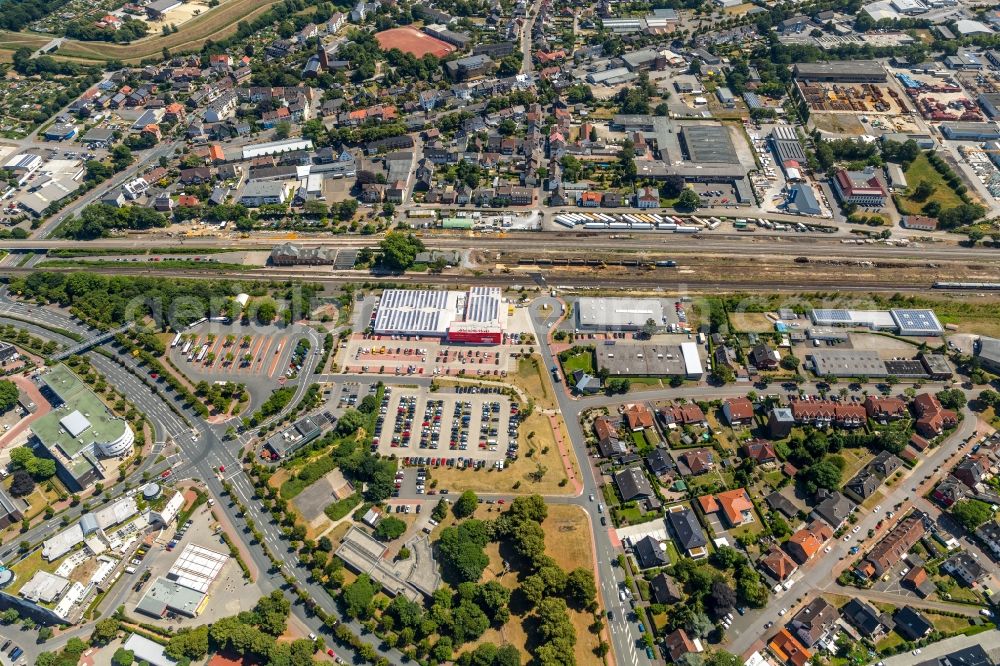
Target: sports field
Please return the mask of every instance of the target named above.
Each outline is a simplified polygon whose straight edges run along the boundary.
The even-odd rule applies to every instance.
[[[394,48],[413,55],[419,58],[426,54],[431,53],[439,58],[443,58],[455,51],[455,47],[445,42],[410,27],[393,28],[375,34],[376,39],[383,50],[390,50]]]

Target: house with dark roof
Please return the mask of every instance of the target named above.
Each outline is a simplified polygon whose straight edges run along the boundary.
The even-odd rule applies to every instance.
[[[851,479],[844,486],[844,493],[859,503],[863,503],[868,498],[872,496],[880,486],[880,480],[871,472],[866,468],[861,470]]]
[[[616,424],[608,416],[598,416],[594,422],[594,429],[598,442],[598,447],[602,456],[611,458],[610,457],[623,454],[627,452],[627,447],[625,441],[619,438]]]
[[[674,536],[681,550],[693,558],[699,558],[707,556],[707,540],[696,515],[692,509],[685,505],[676,505],[667,510],[667,519],[673,531]]]
[[[876,456],[866,467],[875,474],[882,479],[886,479],[904,466],[903,461],[895,455],[887,451],[881,451]]]
[[[916,641],[925,637],[933,631],[933,624],[917,610],[909,606],[905,606],[896,610],[893,616],[893,620],[895,624],[895,631],[908,641]]]
[[[656,476],[661,477],[669,473],[674,470],[673,462],[667,453],[665,449],[657,448],[645,456],[645,463],[650,472]]]
[[[807,647],[811,648],[821,641],[834,627],[840,615],[836,608],[822,597],[816,597],[807,604],[793,616],[789,626],[800,641]]]
[[[795,419],[791,410],[786,407],[775,407],[768,413],[768,435],[773,439],[781,439],[789,436],[795,424]]]
[[[996,559],[1000,559],[1000,524],[994,521],[990,521],[981,526],[975,531],[975,535],[979,540],[985,549]]]
[[[852,599],[840,609],[841,615],[849,624],[855,628],[862,637],[876,641],[886,634],[894,625],[891,619],[885,614],[878,611],[867,603],[856,598]]]
[[[946,508],[950,507],[956,502],[966,498],[969,495],[970,489],[967,485],[953,476],[949,475],[935,487],[932,496],[937,503]]]
[[[787,518],[792,519],[798,516],[798,509],[793,502],[783,495],[778,491],[774,491],[765,498],[765,501],[772,510],[782,514]]]
[[[962,551],[952,556],[943,562],[940,569],[952,576],[958,581],[967,587],[972,587],[985,578],[988,572],[978,561],[966,552]]]
[[[776,369],[778,365],[778,360],[775,356],[773,351],[765,343],[759,343],[753,347],[749,355],[749,359],[752,365],[759,371],[768,371]]]
[[[683,598],[681,590],[676,581],[665,573],[660,573],[650,581],[650,587],[653,599],[656,603],[665,604],[672,604],[680,602]]]
[[[951,475],[971,489],[975,489],[983,480],[986,470],[987,465],[984,457],[972,455],[964,458],[957,463],[951,470]]]
[[[624,502],[636,499],[645,499],[655,496],[650,483],[641,467],[633,466],[616,472],[614,476],[615,483]]]
[[[838,491],[830,491],[822,489],[815,494],[818,501],[811,515],[826,522],[834,530],[839,529],[853,511],[856,505]]]
[[[662,567],[670,564],[670,559],[667,554],[665,545],[653,537],[648,535],[634,544],[633,549],[633,553],[641,569],[647,569],[655,567]]]

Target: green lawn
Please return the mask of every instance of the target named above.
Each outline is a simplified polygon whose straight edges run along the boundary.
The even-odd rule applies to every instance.
[[[594,357],[591,351],[587,350],[579,352],[567,357],[562,363],[563,371],[567,377],[571,376],[574,371],[578,370],[582,370],[590,374],[594,374]]]
[[[902,644],[904,641],[903,637],[895,631],[891,631],[888,635],[876,644],[876,650],[881,653],[885,653],[887,649],[895,647]]]
[[[943,210],[957,206],[963,203],[960,197],[945,182],[943,178],[932,166],[925,155],[920,154],[911,164],[905,173],[908,185],[906,191],[897,197],[900,214],[918,214],[923,206],[932,201],[937,201]],[[921,181],[928,181],[934,188],[933,193],[926,199],[922,201],[917,201],[912,198],[912,193]]]

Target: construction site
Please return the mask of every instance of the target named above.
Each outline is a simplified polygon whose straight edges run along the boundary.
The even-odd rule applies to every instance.
[[[913,102],[913,104],[925,119],[936,121],[984,121],[983,116],[976,102],[968,97],[958,82],[950,78],[941,78],[933,76],[923,76],[906,73],[897,73],[896,78]]]
[[[862,114],[876,113],[881,114],[891,114],[906,113],[907,107],[896,91],[883,84],[855,83],[834,83],[810,81],[797,81],[800,93],[812,111],[847,112]]]

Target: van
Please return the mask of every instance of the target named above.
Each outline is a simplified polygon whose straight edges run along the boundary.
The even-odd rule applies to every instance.
[[[599,513],[603,513],[604,511],[604,505],[601,503],[598,504],[598,509]]]

